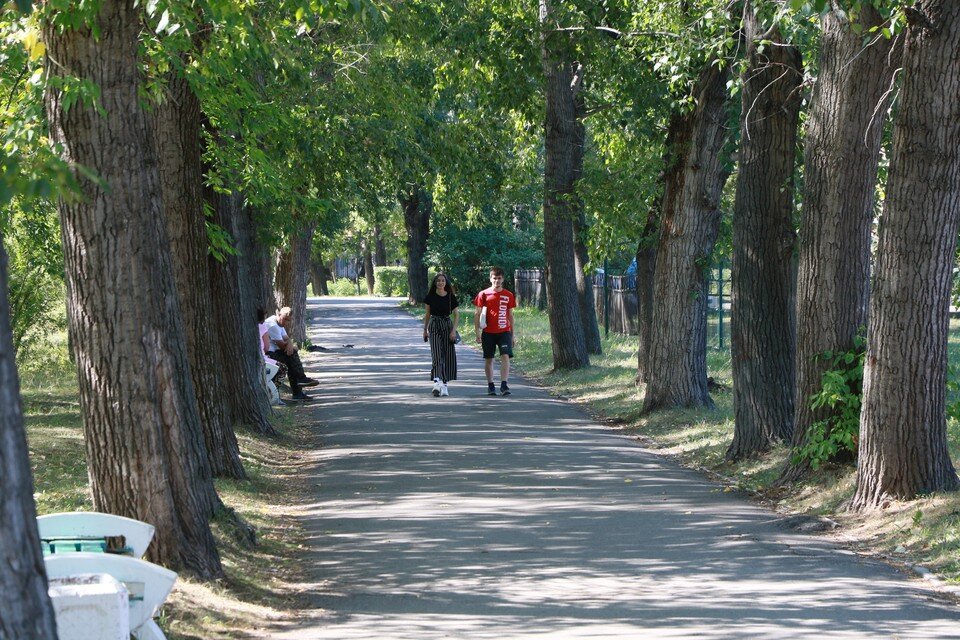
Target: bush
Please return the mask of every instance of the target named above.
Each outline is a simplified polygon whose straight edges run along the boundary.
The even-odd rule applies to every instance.
[[[374,294],[378,296],[385,296],[390,297],[395,296],[408,295],[407,271],[405,266],[377,266],[374,268],[375,278]]]
[[[375,267],[375,279],[374,294],[378,296],[409,296],[409,291],[407,271],[406,266],[396,266],[392,267],[386,266],[384,267]],[[437,273],[432,269],[428,269],[427,278],[428,284]]]
[[[328,291],[330,296],[357,296],[357,284],[348,278],[340,278],[328,284]]]
[[[811,409],[829,408],[831,412],[830,416],[814,423],[809,427],[806,444],[794,452],[794,463],[807,460],[813,469],[818,469],[824,462],[852,460],[856,457],[859,434],[859,424],[862,395],[863,373],[866,346],[864,337],[860,335],[856,339],[852,351],[836,353],[827,351],[819,356],[830,363],[821,380],[821,390],[810,398]]]
[[[521,231],[491,227],[463,229],[453,225],[448,225],[433,232],[428,243],[428,260],[450,276],[461,299],[468,299],[481,290],[489,286],[489,267],[494,265],[502,267],[505,273],[505,287],[515,291],[513,280],[515,270],[523,268],[535,268],[543,266],[543,249],[542,234],[538,231]]]

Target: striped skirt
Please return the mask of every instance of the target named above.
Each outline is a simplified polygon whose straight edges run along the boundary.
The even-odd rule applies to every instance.
[[[457,379],[457,366],[455,345],[448,339],[453,326],[451,318],[445,317],[432,316],[428,325],[428,334],[432,360],[431,379],[438,378],[445,383]]]

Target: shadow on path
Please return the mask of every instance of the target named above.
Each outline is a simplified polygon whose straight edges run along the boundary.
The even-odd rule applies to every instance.
[[[420,324],[387,301],[364,299],[310,301],[314,341],[332,349],[317,356],[311,369],[321,380],[314,411],[324,442],[312,470],[315,502],[302,510],[311,545],[306,555],[314,611],[305,611],[298,623],[271,636],[289,639],[580,638],[960,638],[960,610],[884,564],[860,558],[817,538],[786,531],[772,514],[641,448],[624,436],[597,425],[576,408],[516,379],[511,398],[487,398],[478,352],[459,346],[461,380],[451,385],[451,398],[430,397],[429,352],[421,337]]]

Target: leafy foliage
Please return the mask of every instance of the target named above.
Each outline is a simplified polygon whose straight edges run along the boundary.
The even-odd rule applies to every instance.
[[[474,228],[464,228],[451,224],[434,231],[428,243],[428,260],[436,269],[449,275],[458,291],[463,295],[471,295],[489,286],[489,266],[499,266],[504,269],[506,284],[509,289],[515,269],[541,267],[543,263],[543,251],[542,236],[539,232],[508,229],[501,227],[486,226]]]
[[[407,295],[408,291],[408,284],[406,267],[384,266],[379,266],[374,268],[375,276],[375,285],[374,289],[375,295],[382,296],[398,296]]]
[[[794,462],[807,461],[815,470],[824,463],[842,456],[855,457],[858,439],[864,363],[866,347],[865,338],[861,335],[856,339],[854,348],[846,352],[837,353],[826,351],[819,358],[829,361],[829,367],[823,374],[821,381],[821,390],[810,399],[811,407],[815,410],[826,408],[832,412],[830,416],[811,425],[806,443],[795,452]]]
[[[357,284],[353,281],[347,278],[340,278],[328,284],[328,291],[331,296],[354,296],[358,295],[357,290]]]

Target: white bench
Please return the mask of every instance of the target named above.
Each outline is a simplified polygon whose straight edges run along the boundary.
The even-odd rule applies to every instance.
[[[264,362],[264,382],[270,397],[271,405],[280,405],[280,398],[278,389],[272,380],[279,370],[279,367],[275,364]]]
[[[49,594],[56,619],[58,640],[130,640],[130,608],[128,590],[123,584],[107,573],[79,575],[61,578],[51,578],[49,582]]]
[[[153,619],[159,608],[167,598],[177,578],[177,573],[151,563],[127,556],[105,553],[81,552],[51,554],[45,558],[46,571],[49,579],[63,578],[88,574],[107,574],[123,584],[129,593],[129,627],[132,634],[140,640],[164,640],[165,636]]]
[[[138,558],[144,556],[156,530],[152,525],[133,519],[111,514],[92,512],[64,512],[37,517],[38,528],[45,554],[97,550],[106,551],[107,538],[123,537],[126,549],[120,552]]]

